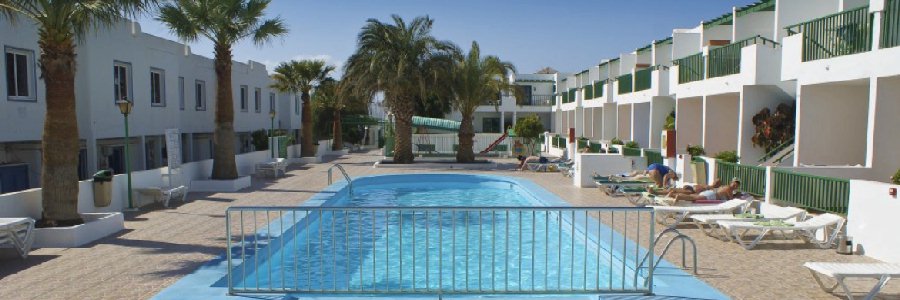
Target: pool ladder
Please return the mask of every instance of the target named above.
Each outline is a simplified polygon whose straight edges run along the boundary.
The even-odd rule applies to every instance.
[[[687,254],[686,250],[687,242],[689,242],[693,251],[693,274],[698,274],[697,259],[697,248],[693,239],[688,236],[681,233],[674,227],[669,227],[658,234],[654,241],[654,249],[650,249],[638,265],[638,273],[640,273],[642,269],[646,268],[655,270],[658,265],[676,240],[681,240],[682,244],[682,268],[687,269]],[[675,233],[675,236],[670,239],[666,244],[665,248],[655,261],[652,257],[654,253],[655,247],[659,242],[667,233]],[[645,267],[644,264],[649,258],[649,266]],[[637,276],[635,276],[635,287],[637,284]],[[645,281],[645,283],[649,283],[651,281]]]
[[[347,182],[348,189],[348,193],[352,198],[353,192],[352,179],[350,178],[345,170],[342,166],[342,165],[336,163],[329,167],[327,171],[328,175],[328,183],[330,186],[333,182],[332,175],[332,171],[335,167],[336,168],[340,171]]]

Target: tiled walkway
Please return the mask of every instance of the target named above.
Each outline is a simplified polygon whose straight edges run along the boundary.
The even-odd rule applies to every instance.
[[[9,259],[0,260],[0,299],[147,299],[209,260],[224,253],[224,211],[230,205],[297,205],[327,186],[326,164],[314,164],[292,168],[285,177],[274,180],[254,177],[252,188],[238,193],[190,194],[190,202],[171,209],[156,209],[128,215],[123,233],[100,240],[86,248],[62,249],[37,249],[27,260]],[[833,250],[824,250],[796,242],[769,242],[749,252],[736,244],[723,242],[703,235],[698,229],[685,227],[682,231],[695,239],[699,250],[700,278],[736,299],[840,299],[820,290],[802,264],[807,261],[862,262],[874,261],[866,257],[837,255]],[[507,170],[472,172],[528,178],[575,205],[597,205],[628,206],[626,199],[608,197],[596,189],[575,188],[569,179],[554,173],[511,172],[513,160],[507,160]],[[371,164],[380,157],[373,154],[352,154],[334,161],[343,165],[351,176],[358,176],[391,173],[436,172],[411,169],[375,169]],[[894,282],[888,284],[879,299],[900,299],[900,283]],[[867,291],[875,281],[861,281],[852,285],[855,291]],[[680,260],[679,246],[666,258],[674,262]]]

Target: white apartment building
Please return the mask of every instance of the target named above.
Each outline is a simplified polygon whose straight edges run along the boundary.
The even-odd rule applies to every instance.
[[[118,173],[124,172],[124,159],[130,159],[133,171],[156,168],[166,165],[165,129],[178,128],[182,134],[182,158],[186,162],[211,158],[216,83],[212,59],[192,53],[186,45],[144,33],[137,22],[125,22],[100,33],[88,35],[77,47],[76,95],[79,135],[82,142],[79,173],[83,180],[98,169],[112,168]],[[39,52],[36,29],[30,22],[22,21],[12,24],[4,21],[0,26],[0,40],[5,58],[0,64],[4,84],[0,84],[0,170],[8,188],[20,189],[38,187],[41,160],[40,145],[46,103],[44,86],[37,63]],[[270,88],[271,81],[265,66],[258,62],[250,61],[245,63],[234,62],[232,76],[235,113],[236,149],[238,154],[252,151],[250,132],[271,127],[296,131],[300,126],[300,109],[298,96],[280,94]],[[133,112],[129,117],[131,155],[124,154],[124,119],[114,102],[126,98],[134,102]],[[273,121],[270,111],[277,112]]]
[[[510,80],[519,89],[518,93],[523,97],[519,100],[514,93],[502,93],[498,99],[488,99],[476,109],[473,119],[473,125],[476,133],[501,133],[506,128],[513,127],[518,118],[533,114],[538,116],[542,122],[546,130],[551,130],[553,122],[552,106],[553,102],[553,95],[555,87],[556,74],[512,74]],[[461,114],[454,109],[446,118],[454,120],[461,120]]]

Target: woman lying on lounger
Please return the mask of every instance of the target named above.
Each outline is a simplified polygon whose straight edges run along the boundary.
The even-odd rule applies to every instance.
[[[671,196],[678,195],[686,195],[697,194],[711,189],[715,189],[721,187],[721,180],[717,179],[710,185],[702,184],[691,185],[687,185],[681,188],[655,189],[648,187],[647,192],[653,195],[667,195]]]
[[[534,156],[525,157],[525,156],[520,155],[516,157],[520,162],[520,164],[517,169],[521,171],[529,170],[528,169],[528,163],[539,163],[544,164],[549,162],[549,160],[548,159],[544,157]]]
[[[740,179],[734,178],[729,185],[717,188],[706,190],[696,194],[671,194],[667,196],[673,198],[677,201],[688,201],[693,202],[699,200],[729,200],[734,198],[735,193],[739,190],[740,184]]]

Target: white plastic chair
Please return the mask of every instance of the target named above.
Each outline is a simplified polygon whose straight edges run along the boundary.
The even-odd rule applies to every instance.
[[[844,223],[844,219],[838,215],[830,214],[822,214],[804,221],[795,222],[788,220],[786,225],[774,225],[756,224],[756,222],[732,221],[721,221],[717,222],[727,233],[731,237],[745,248],[749,250],[753,248],[769,233],[773,231],[790,232],[796,233],[807,242],[813,243],[822,248],[830,248],[840,232]],[[829,227],[833,227],[831,234],[824,237],[824,239],[818,239],[815,234],[820,230],[824,230]],[[758,231],[759,233],[754,240],[747,242],[742,239],[749,231]]]

